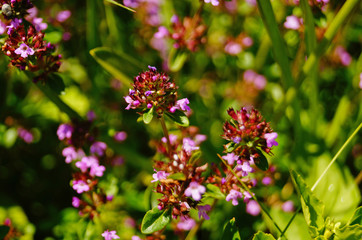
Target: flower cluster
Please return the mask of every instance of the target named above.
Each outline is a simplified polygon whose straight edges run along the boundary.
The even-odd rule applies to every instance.
[[[202,22],[202,18],[198,15],[196,15],[192,18],[186,17],[181,21],[178,16],[174,15],[171,19],[171,25],[172,31],[169,36],[176,42],[173,45],[174,48],[179,49],[186,48],[191,51],[196,51],[200,45],[205,43],[206,41],[205,35],[207,28]]]
[[[22,18],[29,13],[26,11],[34,6],[30,0],[0,0],[0,4],[2,12],[2,13],[6,19]]]
[[[254,173],[257,169],[255,166],[259,159],[264,157],[261,150],[271,155],[271,147],[279,144],[275,140],[277,133],[273,132],[268,123],[263,120],[262,116],[257,110],[253,109],[249,112],[243,107],[240,111],[236,111],[233,109],[229,109],[228,112],[232,119],[224,124],[224,133],[223,137],[230,142],[224,146],[226,154],[222,157],[225,161],[233,170],[239,178],[243,178],[243,181],[248,188],[250,188],[256,185],[256,178],[250,178],[249,173]],[[252,199],[252,195],[242,187],[239,184],[237,179],[228,168],[223,167],[224,173],[222,174],[218,169],[214,169],[215,174],[214,179],[210,182],[214,182],[226,196],[226,201],[231,201],[233,205],[238,205],[238,199],[243,199],[249,206],[249,204],[253,205]],[[270,184],[270,179],[266,178],[263,183],[265,185]],[[255,206],[250,208],[255,211]]]
[[[11,3],[5,3],[11,1],[3,1],[2,8],[3,13],[9,22],[7,26],[6,25],[8,37],[2,47],[2,51],[11,59],[11,64],[22,70],[26,70],[37,73],[37,75],[34,79],[34,81],[45,80],[48,74],[59,71],[61,55],[53,55],[55,51],[55,46],[45,41],[44,40],[44,33],[41,31],[47,28],[47,24],[42,22],[42,18],[38,18],[33,14],[28,14],[28,11],[34,9],[32,4],[28,1],[23,0],[19,1],[14,1],[12,0]],[[11,12],[7,17],[6,10],[9,6],[11,8]],[[28,22],[29,19],[32,22]],[[25,15],[27,15],[25,20]]]
[[[156,113],[161,116],[165,111],[173,113],[177,110],[187,111],[191,110],[188,105],[189,103],[188,99],[182,99],[177,101],[177,87],[174,81],[168,76],[164,73],[159,73],[155,67],[149,66],[149,70],[141,73],[134,78],[133,89],[129,89],[129,96],[124,97],[126,102],[128,103],[127,110],[132,109],[142,109],[143,113],[149,109],[154,108]]]
[[[103,142],[95,141],[94,133],[90,132],[91,126],[91,121],[85,121],[83,122],[75,122],[72,124],[62,124],[58,127],[57,134],[59,139],[69,145],[63,149],[62,154],[65,158],[65,162],[69,164],[74,162],[75,167],[79,169],[79,171],[73,174],[72,186],[75,191],[79,194],[85,193],[87,196],[87,201],[84,201],[77,197],[73,197],[72,204],[75,208],[79,208],[81,214],[88,214],[91,219],[97,214],[97,207],[100,205],[105,203],[108,199],[105,193],[98,186],[98,181],[97,177],[102,177],[106,168],[100,164],[101,161],[105,161],[105,152],[108,146]],[[89,145],[89,154],[86,154],[82,147]]]
[[[199,149],[199,144],[206,139],[206,135],[197,134],[197,130],[190,128],[192,130],[187,132],[188,137],[179,137],[175,135],[169,135],[170,144],[171,149],[170,150],[166,147],[167,139],[164,137],[160,143],[158,143],[158,151],[164,156],[163,160],[157,160],[154,165],[155,171],[152,182],[157,182],[156,192],[161,193],[163,196],[159,200],[158,208],[161,210],[164,209],[172,208],[172,214],[173,218],[181,217],[184,220],[189,219],[188,214],[191,208],[198,208],[200,215],[207,219],[206,211],[210,209],[199,205],[202,197],[206,190],[206,188],[203,184],[206,179],[200,175],[207,169],[207,164],[200,166],[197,165],[196,151]]]
[[[253,41],[252,38],[251,38],[244,33],[241,33],[240,35],[235,38],[230,38],[228,39],[224,48],[224,51],[228,54],[233,55],[237,55],[242,52],[242,50],[250,47],[253,45]]]

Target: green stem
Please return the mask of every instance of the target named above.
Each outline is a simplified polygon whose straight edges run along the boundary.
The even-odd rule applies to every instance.
[[[330,163],[318,179],[315,183],[311,189],[312,193],[313,192],[318,184],[326,173],[342,152],[351,141],[353,138],[358,132],[362,127],[362,123],[360,123],[360,124],[352,134],[343,145],[336,154],[333,158]],[[300,205],[292,217],[289,221],[285,228],[281,234],[281,236],[283,236],[291,224],[294,219],[301,209],[302,208]]]
[[[267,31],[272,43],[274,55],[276,61],[280,67],[282,72],[284,83],[284,88],[287,89],[292,86],[293,86],[294,82],[292,74],[288,57],[288,52],[285,41],[283,39],[280,33],[271,4],[269,0],[257,0],[258,8]]]
[[[354,8],[360,1],[361,0],[347,0],[344,4],[341,9],[333,19],[326,31],[324,35],[322,40],[314,50],[306,62],[303,67],[303,73],[304,75],[308,75],[317,63],[321,55],[326,51],[337,32],[346,19],[351,13]]]
[[[159,116],[159,119],[161,123],[163,132],[167,141],[167,148],[168,156],[171,156],[171,145],[168,132],[165,122],[163,114],[160,118]]]
[[[246,185],[236,174],[235,172],[225,161],[218,153],[217,155],[219,158],[223,163],[237,179],[242,186],[245,191],[247,191],[258,204],[266,215],[267,215],[279,232],[282,233],[282,231],[280,227],[278,225],[274,220],[264,205],[260,202],[259,201]]]
[[[38,83],[36,84],[35,84],[43,93],[46,97],[56,105],[59,109],[60,110],[67,114],[70,119],[78,119],[78,120],[82,119],[77,112],[76,112],[60,99],[58,95],[51,90],[50,88],[45,85],[41,84],[43,83]]]
[[[315,191],[314,190],[324,176],[328,171],[329,169],[339,156],[349,143],[350,143],[353,138],[358,132],[362,127],[362,123],[360,123],[358,127],[356,129],[343,145],[336,154],[331,161],[319,178],[317,180],[311,189],[311,191]]]

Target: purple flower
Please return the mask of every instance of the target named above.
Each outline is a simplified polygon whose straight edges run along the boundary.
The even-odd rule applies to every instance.
[[[161,39],[167,37],[169,33],[166,27],[162,26],[161,25],[158,29],[158,30],[159,31],[154,34],[154,38]]]
[[[93,110],[89,110],[91,111],[88,111],[86,115],[88,120],[90,121],[94,121],[96,118],[97,117],[94,111]]]
[[[226,201],[228,201],[232,200],[232,204],[235,206],[238,205],[238,198],[242,198],[242,193],[233,189],[231,189],[229,193],[226,197]]]
[[[246,212],[250,214],[250,215],[257,216],[260,212],[261,211],[260,208],[259,204],[256,201],[252,200],[246,204]]]
[[[197,150],[200,148],[198,147],[197,147],[195,142],[192,139],[188,138],[184,138],[183,141],[183,147],[182,145],[183,149],[187,152],[186,153],[190,155],[192,151]]]
[[[11,25],[9,25],[5,28],[8,28],[7,34],[10,35],[13,31],[14,30],[19,27],[19,26],[22,22],[22,19],[18,19],[16,18],[12,20],[10,24]]]
[[[242,194],[244,194],[244,200],[242,200],[246,203],[247,203],[251,200],[249,199],[252,199],[252,195],[248,192],[246,191]]]
[[[282,206],[282,210],[285,212],[293,212],[294,210],[294,204],[291,200],[287,200],[289,201],[284,202]]]
[[[265,185],[270,185],[272,183],[272,179],[271,178],[267,176],[268,177],[264,177],[262,180],[262,183]]]
[[[93,177],[95,176],[102,177],[104,172],[106,168],[104,166],[97,164],[93,164],[91,167],[90,171],[90,175]]]
[[[135,236],[132,236],[131,240],[142,240],[139,236],[133,235]],[[127,0],[125,0],[125,1],[126,1]]]
[[[71,15],[71,11],[67,10],[63,10],[65,11],[61,11],[57,14],[56,19],[59,22],[63,22],[67,20]]]
[[[151,90],[145,92],[145,96],[149,96],[155,91],[149,91]]]
[[[350,65],[350,64],[352,60],[351,56],[350,55],[342,46],[337,46],[335,50],[335,54],[340,58],[340,61],[342,65],[346,66]]]
[[[123,0],[123,4],[128,7],[133,8],[137,8],[140,4],[141,1],[139,0]]]
[[[232,166],[233,164],[234,166],[234,162],[238,160],[239,157],[233,153],[228,153],[227,155],[222,157],[224,159],[228,161],[228,164]]]
[[[163,179],[167,179],[167,177],[171,174],[164,172],[166,171],[158,171],[158,173],[154,168],[154,170],[156,173],[153,174],[153,179],[155,179],[150,182],[154,182],[159,181]]]
[[[267,143],[267,147],[278,146],[278,142],[275,141],[275,140],[278,136],[279,135],[275,132],[271,132],[273,133],[266,133],[264,134],[264,138],[265,138]]]
[[[104,155],[104,151],[105,151],[107,147],[106,143],[98,141],[92,144],[90,148],[90,151],[93,155],[95,152],[98,156],[102,156]]]
[[[169,134],[169,139],[171,144],[174,144],[177,140],[178,139],[177,135],[171,134]],[[166,137],[162,137],[161,140],[163,143],[167,143],[167,141]]]
[[[90,190],[90,187],[82,180],[74,180],[73,183],[73,189],[77,191],[78,194],[80,194],[84,192],[86,192]]]
[[[22,139],[27,143],[29,144],[29,143],[33,142],[34,138],[33,134],[29,131],[21,127],[19,127],[17,131],[18,131],[18,136]]]
[[[192,229],[196,224],[195,220],[191,218],[185,218],[181,217],[179,222],[177,224],[177,228],[184,231],[188,231]]]
[[[41,31],[47,29],[48,26],[47,23],[44,23],[42,18],[34,18],[32,22],[33,22],[33,24],[35,27],[36,31]]]
[[[6,29],[6,24],[0,20],[0,35],[5,33]]]
[[[86,172],[88,168],[92,167],[94,165],[98,165],[98,160],[97,158],[93,156],[89,156],[89,157],[86,156],[82,158],[81,161],[76,162],[75,165],[77,167],[83,172]]]
[[[189,104],[189,100],[186,98],[185,98],[178,100],[176,103],[176,105],[170,108],[170,112],[173,113],[178,109],[183,110],[181,111],[185,111],[187,112],[191,110],[189,106],[186,104]]]
[[[57,132],[57,133],[59,140],[70,139],[72,135],[73,129],[73,127],[71,125],[67,124],[62,124],[58,127]]]
[[[211,210],[211,206],[209,205],[206,205],[202,206],[198,206],[198,211],[199,209],[198,214],[200,220],[202,216],[205,220],[209,220],[210,219],[208,215],[207,216],[207,212]]]
[[[284,27],[288,29],[298,30],[301,27],[302,23],[301,19],[293,15],[289,16],[286,17],[286,22],[284,22]]]
[[[70,146],[71,147],[67,147],[63,149],[62,154],[66,159],[65,158],[65,162],[69,164],[71,162],[76,159],[77,159],[78,155],[74,147]]]
[[[362,73],[360,73],[359,78],[360,76],[359,88],[362,89]]]
[[[228,43],[227,43],[224,48],[225,52],[231,55],[235,55],[239,54],[242,50],[242,46],[238,43],[232,41]]]
[[[140,106],[140,104],[139,100],[134,100],[129,96],[125,96],[124,98],[125,100],[128,104],[128,106],[124,109],[128,110],[132,108],[133,109],[135,109],[139,104]]]
[[[156,72],[157,70],[157,68],[152,66],[148,65],[149,70],[152,71]]]
[[[205,193],[206,189],[205,186],[201,185],[197,182],[191,182],[189,186],[185,191],[185,195],[188,197],[192,196],[192,198],[196,201],[202,200],[201,199],[201,195]]]
[[[120,132],[116,132],[114,136],[114,138],[117,142],[121,142],[125,140],[126,140],[127,136],[127,133],[124,131],[118,131]]]
[[[23,43],[21,44],[20,44],[19,48],[17,48],[14,52],[19,55],[21,55],[21,57],[26,58],[29,56],[27,55],[33,55],[35,53],[34,50],[24,43]]]
[[[116,231],[112,230],[114,231],[109,231],[107,230],[101,234],[102,238],[103,236],[105,240],[119,239],[120,238],[117,234],[116,236]]]
[[[72,206],[76,208],[78,208],[80,205],[80,199],[76,197],[73,197],[72,200]]]
[[[112,161],[112,165],[115,166],[119,166],[123,164],[124,162],[124,161],[123,157],[119,156],[115,157]]]
[[[218,6],[219,4],[219,0],[204,0],[205,3],[210,3],[214,6]]]
[[[249,162],[245,161],[241,164],[241,161],[240,160],[238,161],[237,170],[242,172],[242,176],[244,177],[248,175],[249,173],[254,171],[255,170],[251,167]]]
[[[205,141],[207,138],[207,136],[202,134],[197,134],[195,137],[195,143],[198,145]]]

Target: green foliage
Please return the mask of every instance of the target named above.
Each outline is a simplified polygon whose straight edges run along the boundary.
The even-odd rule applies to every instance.
[[[204,196],[207,197],[213,198],[216,199],[225,199],[225,195],[219,190],[221,189],[216,186],[211,184],[207,184],[206,187],[207,191]]]
[[[48,76],[48,84],[47,84],[51,90],[52,89],[58,95],[65,90],[65,86],[62,77],[58,74],[53,73]]]
[[[1,225],[0,228],[0,238],[3,239],[4,239],[8,232],[9,232],[10,228],[10,227],[3,225]]]
[[[143,121],[145,124],[149,124],[152,120],[153,119],[154,107],[151,108],[143,114]]]
[[[237,229],[235,218],[233,218],[229,221],[228,221],[224,227],[223,234],[221,239],[239,240],[241,240],[240,234],[238,228]]]
[[[269,166],[268,162],[266,158],[262,152],[258,149],[257,148],[257,152],[259,156],[258,158],[254,158],[255,165],[260,169],[264,171],[268,170]]]
[[[255,234],[253,238],[253,240],[275,240],[275,239],[271,234],[267,234],[263,232],[259,232]]]
[[[307,223],[309,227],[310,231],[312,237],[316,237],[321,234],[324,230],[325,225],[324,220],[323,214],[324,210],[324,204],[314,196],[310,189],[306,184],[303,178],[296,172],[292,169],[291,175],[296,188],[301,196],[301,202],[304,215]]]
[[[173,113],[165,112],[166,116],[170,119],[175,123],[181,126],[185,127],[189,126],[189,120],[188,118],[183,111],[177,110]]]
[[[142,233],[146,234],[150,234],[159,230],[164,229],[171,220],[171,213],[172,209],[171,208],[162,210],[159,210],[158,207],[154,207],[153,209],[148,211],[145,215],[142,221],[141,229]]]

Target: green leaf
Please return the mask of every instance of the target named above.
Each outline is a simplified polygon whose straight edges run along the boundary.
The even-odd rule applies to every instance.
[[[256,166],[260,169],[264,171],[268,170],[269,167],[268,162],[266,158],[262,152],[258,149],[257,148],[257,152],[259,156],[258,158],[254,158],[254,162]]]
[[[152,208],[154,209],[148,211],[145,215],[142,221],[141,228],[141,232],[144,234],[150,234],[154,232],[158,231],[166,227],[166,226],[171,220],[171,208],[160,211],[157,207]]]
[[[321,234],[323,229],[325,225],[324,218],[323,219],[324,204],[314,196],[310,189],[307,185],[304,180],[298,173],[291,169],[291,175],[295,186],[301,196],[301,202],[304,215],[307,223],[310,228],[310,232],[312,235],[312,237],[316,237]]]
[[[224,199],[225,197],[225,195],[220,191],[219,187],[216,186],[212,184],[207,184],[206,189],[207,187],[207,190],[204,196],[207,197],[211,197],[217,199]]]
[[[188,127],[189,125],[189,120],[185,113],[179,110],[177,110],[173,113],[166,112],[166,116],[167,116],[174,122],[179,125],[184,127]]]
[[[177,172],[177,173],[172,174],[166,178],[177,180],[184,181],[186,180],[186,176],[181,172]]]
[[[132,12],[137,12],[135,10],[125,6],[125,5],[119,3],[113,0],[105,0],[105,1],[116,5],[123,8],[128,10]]]
[[[228,142],[230,143],[226,144],[226,151],[227,153],[231,153],[238,145],[233,142]]]
[[[339,229],[338,227],[335,231],[335,235],[334,240],[354,240],[361,239],[362,233],[362,225],[356,224],[355,225],[347,226],[344,227]]]
[[[280,33],[270,1],[257,0],[258,8],[267,31],[272,43],[273,50],[274,56],[276,61],[280,67],[283,75],[284,84],[284,88],[287,89],[292,86],[294,81],[293,78],[290,65],[288,58],[288,53],[286,45]]]
[[[252,240],[275,240],[275,239],[271,234],[267,234],[263,232],[259,231],[260,232],[257,232],[254,236]]]
[[[235,223],[235,218],[233,218],[225,225],[221,240],[227,239],[228,240],[241,240],[240,234],[238,229]]]
[[[348,223],[348,225],[353,225],[355,224],[362,225],[362,206],[361,206],[359,207],[358,207],[351,218]]]
[[[9,232],[10,228],[10,227],[3,225],[1,225],[0,228],[0,239],[4,239],[8,232]]]
[[[188,56],[187,52],[174,48],[172,48],[170,52],[168,62],[170,71],[177,72],[182,68],[188,57]]]
[[[50,89],[52,89],[55,93],[59,95],[59,94],[65,90],[65,86],[62,77],[58,74],[52,73],[54,74],[50,74],[48,77],[47,83]]]
[[[90,50],[90,53],[95,60],[108,72],[127,86],[131,86],[130,85],[134,76],[135,76],[139,73],[139,69],[143,68],[142,64],[141,64],[136,60],[129,56],[124,53],[116,53],[112,50],[105,47],[101,47]]]
[[[148,109],[150,110],[144,113],[143,114],[143,121],[145,124],[149,124],[152,120],[153,119],[153,115],[154,107],[150,108],[152,109]]]
[[[313,49],[314,50],[317,43],[317,40],[315,32],[314,19],[312,11],[310,6],[308,2],[308,0],[301,0],[300,3],[301,7],[303,11],[303,15],[305,31],[305,42],[308,55],[312,53]]]
[[[18,134],[16,129],[14,128],[10,128],[5,132],[4,139],[3,143],[6,148],[10,148],[15,144]]]
[[[190,165],[191,164],[194,164],[199,158],[200,160],[201,155],[202,157],[202,152],[199,150],[195,150],[197,151],[193,151],[193,153],[189,160]]]

